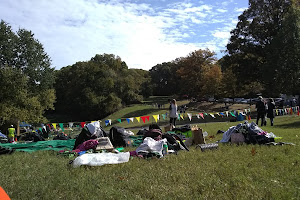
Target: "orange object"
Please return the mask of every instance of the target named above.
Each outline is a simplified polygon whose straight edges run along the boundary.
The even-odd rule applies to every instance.
[[[9,196],[7,194],[3,189],[4,188],[0,187],[0,199],[3,200],[11,200]]]

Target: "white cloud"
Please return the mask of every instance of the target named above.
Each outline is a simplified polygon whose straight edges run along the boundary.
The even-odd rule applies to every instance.
[[[240,13],[241,13],[247,9],[247,7],[242,7],[244,8],[235,8],[234,11]]]
[[[226,39],[230,37],[230,33],[227,31],[215,31],[217,32],[213,33],[213,36],[217,38]]]
[[[20,27],[32,31],[37,39],[44,45],[46,51],[52,59],[54,67],[60,68],[64,66],[71,65],[78,61],[87,61],[96,54],[111,53],[119,56],[126,62],[129,67],[138,68],[149,69],[156,64],[172,60],[176,58],[184,56],[193,51],[202,48],[209,48],[212,50],[217,51],[223,48],[219,45],[227,41],[230,29],[222,30],[218,29],[214,31],[209,35],[206,25],[211,23],[218,24],[223,23],[225,27],[233,27],[232,22],[219,15],[227,11],[225,8],[217,8],[211,5],[199,4],[188,0],[182,3],[170,3],[164,7],[155,8],[148,4],[139,4],[133,3],[129,0],[125,2],[120,0],[102,1],[98,0],[63,0],[53,0],[49,1],[45,0],[20,0],[10,1],[0,0],[0,18],[7,22],[16,30]],[[197,36],[199,37],[205,35],[211,38],[201,41],[193,39],[192,36]],[[225,25],[226,21],[230,25]],[[191,40],[188,42],[183,42],[186,40]]]

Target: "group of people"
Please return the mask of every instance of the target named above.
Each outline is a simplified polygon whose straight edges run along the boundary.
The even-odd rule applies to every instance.
[[[274,124],[274,120],[275,116],[274,111],[275,107],[275,103],[273,99],[271,98],[267,99],[269,100],[267,101],[261,96],[259,96],[259,100],[256,104],[257,112],[257,116],[256,123],[257,125],[259,121],[261,118],[261,126],[263,126],[267,124],[266,117],[267,117],[270,119],[270,123],[272,127]],[[178,111],[177,104],[175,99],[174,99],[170,101],[169,111],[170,123],[171,124],[175,126],[176,126],[176,120],[178,117]]]
[[[262,126],[266,125],[267,121],[266,122],[266,118],[267,116],[270,120],[270,123],[272,127],[274,124],[274,120],[275,114],[274,116],[275,103],[273,99],[271,98],[267,99],[269,100],[267,101],[261,96],[259,96],[259,100],[256,104],[257,114],[256,124],[258,124],[260,118],[261,120],[261,126]]]

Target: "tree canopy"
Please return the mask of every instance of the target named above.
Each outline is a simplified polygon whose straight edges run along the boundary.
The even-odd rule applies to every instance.
[[[274,96],[280,93],[288,93],[290,94],[296,92],[288,87],[293,83],[291,87],[296,88],[296,84],[300,82],[296,80],[296,76],[299,72],[297,65],[300,55],[298,46],[299,42],[299,2],[291,0],[249,0],[249,7],[239,16],[239,20],[235,29],[231,31],[231,37],[227,47],[226,55],[220,61],[223,70],[230,68],[238,79],[237,84],[237,88],[246,88],[243,86],[252,84],[255,82],[259,84],[262,91],[267,95]],[[290,79],[284,75],[289,74]],[[245,91],[240,92],[245,94]]]
[[[35,38],[33,33],[24,29],[19,29],[15,34],[12,30],[11,26],[2,20],[0,24],[0,77],[1,83],[0,94],[0,115],[3,121],[20,120],[35,122],[39,122],[47,120],[43,116],[45,110],[54,108],[53,104],[55,100],[55,93],[53,86],[55,78],[53,73],[54,69],[50,67],[51,63],[49,57],[45,51],[41,43]]]
[[[147,96],[148,95],[142,86],[147,86],[150,81],[149,78],[149,72],[143,70],[129,69],[124,61],[119,57],[112,54],[105,54],[101,55],[97,55],[86,62],[78,62],[74,65],[65,67],[57,71],[57,80],[55,85],[57,96],[56,110],[60,113],[72,115],[74,120],[91,120],[100,119],[116,111],[124,105],[132,103],[139,102],[143,99],[143,95]]]

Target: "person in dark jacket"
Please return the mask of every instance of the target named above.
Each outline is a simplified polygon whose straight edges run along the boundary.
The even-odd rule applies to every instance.
[[[274,120],[275,114],[274,116],[275,103],[273,99],[271,97],[268,102],[268,104],[267,117],[271,119],[270,120],[271,126],[273,126]]]
[[[257,114],[256,124],[258,125],[259,119],[261,119],[261,126],[265,125],[264,124],[266,111],[266,106],[264,100],[262,96],[259,96],[259,100],[256,104]]]

